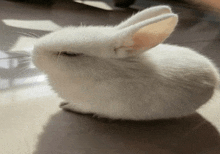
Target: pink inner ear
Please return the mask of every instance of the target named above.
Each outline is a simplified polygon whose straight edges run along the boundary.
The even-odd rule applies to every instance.
[[[174,29],[177,22],[177,18],[176,17],[172,17],[152,24],[146,26],[140,29],[132,35],[133,45],[131,46],[134,50],[132,51],[144,50],[149,49],[159,44],[165,40],[172,32]]]
[[[150,34],[146,34],[145,32],[140,32],[142,31],[141,29],[139,33],[139,31],[133,35],[133,38],[132,38],[134,42],[133,47],[135,50],[143,50],[151,47],[155,45],[156,45],[153,40],[154,40],[154,37],[151,37],[154,35]]]
[[[144,30],[141,30],[134,34],[132,38],[134,42],[133,47],[135,50],[144,50],[149,49],[159,44],[158,40],[162,40],[161,41],[166,38],[167,34],[166,33],[162,33],[160,34],[156,32],[152,33],[146,32],[140,32]]]

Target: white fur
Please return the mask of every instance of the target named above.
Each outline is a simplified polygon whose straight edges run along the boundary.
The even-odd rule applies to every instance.
[[[83,113],[92,113],[101,116],[116,119],[149,120],[155,119],[172,118],[184,116],[192,113],[211,98],[218,84],[219,77],[217,68],[214,65],[208,58],[188,48],[165,44],[159,44],[171,34],[175,27],[178,20],[176,15],[172,13],[170,8],[166,6],[158,6],[140,12],[115,27],[94,26],[82,27],[68,27],[45,36],[39,39],[35,46],[32,58],[35,65],[47,74],[49,82],[55,91],[64,99],[68,102],[62,108]],[[83,53],[85,56],[71,57],[60,54],[63,50],[69,53]]]

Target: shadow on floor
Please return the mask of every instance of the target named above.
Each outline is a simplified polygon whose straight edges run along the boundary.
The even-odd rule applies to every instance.
[[[200,153],[209,154],[213,154],[220,149],[220,138],[219,134],[213,126],[197,113],[190,116],[179,119],[151,121],[147,122],[142,121],[138,122],[130,121],[112,121],[95,119],[88,115],[84,115],[62,111],[61,111],[51,116],[48,122],[44,127],[43,133],[39,136],[37,149],[33,154],[50,154],[48,153],[59,154],[73,153],[82,154],[99,154],[103,153],[110,154],[180,154],[202,154]]]

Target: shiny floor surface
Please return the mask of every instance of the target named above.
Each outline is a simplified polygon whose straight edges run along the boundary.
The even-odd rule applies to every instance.
[[[102,119],[96,119],[88,115],[84,115],[62,111],[58,106],[62,100],[52,91],[48,85],[44,75],[31,64],[29,52],[32,48],[32,44],[36,38],[64,26],[73,25],[115,25],[139,10],[155,5],[163,4],[162,2],[146,0],[142,1],[140,0],[128,9],[121,9],[112,6],[111,0],[101,1],[84,1],[85,4],[65,0],[57,1],[51,6],[35,5],[2,0],[0,3],[0,153],[3,154],[111,154],[220,154],[220,104],[219,93],[217,92],[216,97],[209,103],[192,115],[181,119],[144,122],[120,121],[110,121]],[[202,12],[176,3],[171,5],[173,9],[180,17],[180,22],[175,32],[166,42],[190,47],[208,56],[220,67],[220,17],[212,12]],[[167,0],[164,4],[171,4]]]

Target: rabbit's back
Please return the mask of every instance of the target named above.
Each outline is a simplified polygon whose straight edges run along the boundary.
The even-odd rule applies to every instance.
[[[211,60],[204,56],[188,48],[172,45],[165,44],[161,44],[156,47],[152,49],[145,53],[145,55],[150,57],[149,59],[153,62],[156,67],[157,71],[162,77],[168,81],[173,82],[179,82],[186,86],[188,85],[195,86],[199,86],[204,87],[208,86],[213,87],[217,87],[218,85],[219,79],[218,70],[212,62]]]

